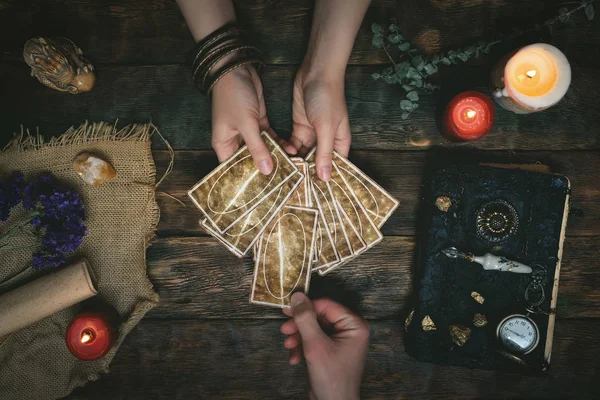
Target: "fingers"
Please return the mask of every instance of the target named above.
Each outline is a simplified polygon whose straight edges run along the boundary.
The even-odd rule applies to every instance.
[[[297,365],[301,362],[302,356],[302,351],[301,347],[297,347],[295,348],[290,350],[289,353],[289,363],[292,365]]]
[[[301,341],[302,341],[299,333],[294,333],[296,334],[289,335],[284,341],[284,347],[287,349],[292,349],[297,347],[301,345]]]
[[[334,136],[333,132],[329,126],[322,126],[316,129],[317,135],[317,148],[315,161],[316,165],[317,173],[320,179],[325,181],[329,181],[331,177],[332,158],[334,146]]]
[[[280,332],[287,335],[290,335],[295,333],[299,331],[293,319],[290,319],[285,322],[284,322],[280,328]]]
[[[349,122],[348,118],[344,118],[346,119],[341,123],[334,141],[334,150],[344,157],[348,157],[349,152],[351,143],[351,134]]]
[[[274,139],[285,152],[291,155],[296,155],[298,151],[294,145],[293,144],[278,136],[273,129],[269,127],[269,128],[265,129],[265,130],[269,135],[272,139]]]
[[[273,162],[271,158],[271,155],[266,145],[261,137],[259,127],[257,121],[249,120],[244,127],[240,129],[243,138],[248,147],[248,149],[257,167],[261,173],[266,175],[270,174],[273,168]]]
[[[304,156],[313,148],[316,142],[316,136],[314,131],[311,127],[294,122],[292,135],[290,139],[290,143],[296,148],[299,155]]]
[[[221,139],[227,137],[227,132],[222,132],[217,130],[213,130],[212,142],[212,146],[216,153],[219,162],[222,162],[228,159],[240,148],[241,144],[241,140],[239,136],[234,136],[227,139]]]
[[[318,317],[332,324],[336,333],[345,332],[351,335],[364,336],[368,337],[369,331],[369,327],[365,320],[344,306],[330,299],[322,298],[314,301],[313,306]]]
[[[327,336],[323,331],[320,326],[317,319],[317,315],[313,307],[311,302],[305,294],[300,292],[298,292],[293,294],[291,299],[292,307],[292,311],[297,328],[302,340],[303,347],[307,349],[319,342],[325,342],[329,340]]]

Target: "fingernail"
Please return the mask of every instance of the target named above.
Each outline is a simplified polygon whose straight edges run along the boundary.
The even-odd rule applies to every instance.
[[[295,308],[305,302],[306,297],[303,293],[299,292],[297,292],[293,294],[291,298],[291,302],[292,308]]]
[[[321,179],[326,181],[330,180],[331,176],[331,167],[329,166],[325,166],[320,168],[321,174]]]
[[[259,162],[258,167],[261,173],[265,175],[267,175],[271,173],[271,166],[268,160],[263,160]]]

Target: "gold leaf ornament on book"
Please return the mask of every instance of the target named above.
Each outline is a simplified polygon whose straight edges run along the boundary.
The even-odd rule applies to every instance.
[[[76,94],[87,92],[93,89],[96,80],[92,64],[84,58],[82,50],[67,38],[49,38],[38,37],[28,40],[25,44],[23,54],[24,60],[31,68],[31,75],[35,77],[43,84],[53,89]]]

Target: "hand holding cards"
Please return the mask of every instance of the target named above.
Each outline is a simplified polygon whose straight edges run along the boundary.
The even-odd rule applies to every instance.
[[[291,293],[301,290],[307,292],[312,270],[325,275],[378,243],[383,237],[379,229],[398,206],[398,202],[350,162],[335,153],[331,181],[319,181],[314,168],[314,149],[306,159],[290,158],[267,133],[260,134],[270,151],[275,165],[270,175],[262,175],[256,167],[246,145],[189,190],[188,195],[205,217],[199,222],[205,230],[224,244],[226,248],[239,257],[243,257],[254,247],[255,271],[250,301],[254,303],[289,308]]]

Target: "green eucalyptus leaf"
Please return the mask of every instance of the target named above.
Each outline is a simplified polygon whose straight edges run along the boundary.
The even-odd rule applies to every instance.
[[[407,99],[413,102],[415,102],[419,100],[419,96],[417,92],[415,91],[411,91],[407,93],[406,96]]]
[[[476,46],[472,45],[465,48],[463,52],[468,56],[470,56],[474,54],[476,50]]]
[[[409,67],[409,69],[406,76],[409,79],[413,79],[417,78],[421,79],[421,76],[417,70],[413,67]]]
[[[595,10],[593,4],[589,3],[585,8],[585,13],[588,20],[588,21],[592,21],[594,19],[595,15]]]
[[[559,10],[559,20],[564,23],[568,21],[569,17],[568,13],[568,9],[565,7],[561,7]]]
[[[402,86],[403,90],[405,90],[407,92],[413,91],[415,88],[414,86],[403,84]]]
[[[400,34],[396,33],[391,33],[387,38],[389,42],[393,44],[397,44],[401,42],[402,38],[402,37]]]
[[[403,42],[405,43],[401,43],[398,47],[399,50],[404,51],[408,51],[410,49],[411,45],[409,42]]]
[[[411,61],[412,65],[419,70],[421,70],[424,66],[426,62],[425,61],[424,57],[420,55],[413,57],[413,59]]]
[[[384,44],[383,38],[381,35],[375,34],[372,39],[372,43],[373,47],[380,49],[383,48]]]
[[[410,116],[410,112],[405,112],[401,114],[401,119],[403,120],[407,120]]]
[[[383,78],[384,82],[391,84],[395,82],[395,78],[394,75],[384,75]]]
[[[438,68],[436,65],[430,64],[426,64],[424,67],[424,69],[427,75],[432,75],[438,72]]]
[[[419,52],[419,50],[415,48],[413,48],[409,50],[409,53],[414,54]]]
[[[415,87],[418,88],[422,88],[423,86],[423,81],[421,77],[417,77],[413,79],[409,82],[410,85]]]
[[[371,31],[375,34],[383,34],[383,28],[380,24],[376,23],[372,23],[371,27]]]
[[[446,65],[451,65],[451,62],[449,58],[445,57],[444,56],[441,60],[442,63]]]
[[[434,65],[439,63],[441,59],[440,54],[435,54],[431,59],[431,63],[434,64]]]
[[[416,110],[419,106],[419,105],[420,104],[416,103],[413,102],[411,106],[411,107],[410,111],[412,112]]]
[[[396,65],[396,75],[402,78],[406,78],[409,71],[411,67],[409,63],[407,62],[402,62]]]
[[[372,79],[377,80],[381,78],[381,74],[379,73],[374,73],[372,74],[371,75]]]
[[[413,107],[413,103],[409,100],[401,100],[400,103],[400,108],[404,111],[412,111]]]
[[[467,61],[469,57],[466,53],[462,52],[459,52],[457,56],[461,61],[465,62]]]
[[[451,50],[449,51],[448,52],[448,57],[451,58],[456,57],[457,53],[455,50]]]
[[[399,28],[396,24],[393,23],[389,25],[388,29],[392,32],[398,32]]]

